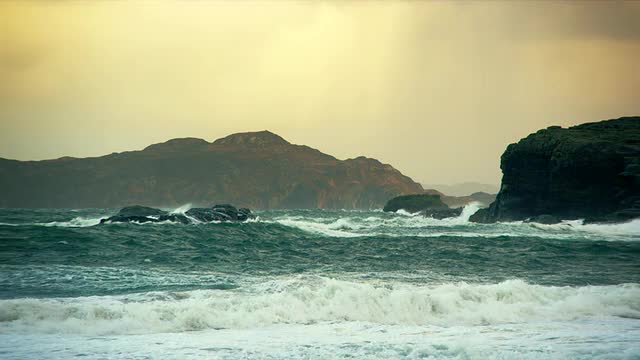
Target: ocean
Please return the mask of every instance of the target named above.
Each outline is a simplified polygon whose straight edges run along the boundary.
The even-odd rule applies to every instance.
[[[640,359],[640,220],[617,225],[583,225],[581,221],[567,221],[553,226],[525,223],[473,224],[467,219],[478,208],[470,204],[459,218],[436,220],[417,215],[376,211],[290,210],[257,211],[258,218],[245,223],[219,223],[197,224],[153,223],[99,224],[100,219],[114,214],[118,209],[62,209],[52,210],[0,209],[0,359],[491,359]]]

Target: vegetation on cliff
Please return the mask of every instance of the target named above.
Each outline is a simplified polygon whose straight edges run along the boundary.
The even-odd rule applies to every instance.
[[[509,146],[501,157],[501,167],[503,174],[501,189],[496,199],[489,208],[478,211],[470,220],[480,222],[525,220],[543,215],[549,215],[559,219],[583,219],[600,222],[629,220],[640,216],[640,117],[627,117],[579,125],[567,129],[556,126],[541,130]]]

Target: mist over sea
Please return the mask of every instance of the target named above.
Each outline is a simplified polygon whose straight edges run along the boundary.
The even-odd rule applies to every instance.
[[[146,359],[151,358],[174,359],[349,359],[640,359],[640,220],[617,225],[582,225],[582,221],[568,221],[555,225],[523,223],[473,224],[467,220],[477,208],[470,204],[459,218],[436,220],[417,215],[376,211],[282,210],[257,211],[258,218],[244,223],[210,223],[206,224],[146,223],[99,224],[99,220],[115,213],[116,209],[46,210],[0,209],[0,358],[5,359]]]

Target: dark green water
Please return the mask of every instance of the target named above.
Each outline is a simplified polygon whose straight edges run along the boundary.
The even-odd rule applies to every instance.
[[[258,222],[186,225],[172,224],[121,224],[95,225],[95,220],[112,212],[108,210],[85,210],[72,212],[63,210],[0,210],[1,223],[10,225],[0,225],[0,269],[3,275],[0,284],[0,298],[87,296],[154,290],[181,290],[236,287],[232,277],[298,274],[308,273],[368,277],[395,277],[417,282],[436,282],[458,281],[490,283],[514,279],[545,285],[605,285],[640,282],[640,243],[634,234],[596,232],[574,229],[570,226],[484,225],[450,222],[373,212],[283,211],[261,212]],[[192,282],[186,278],[176,281],[157,281],[144,275],[146,270],[185,275],[212,272],[229,275],[204,282],[199,277]]]
[[[624,325],[636,329],[640,311],[640,222],[615,225],[584,225],[574,222],[548,226],[518,223],[481,225],[465,221],[472,211],[471,207],[459,218],[440,221],[406,214],[388,214],[377,211],[333,211],[311,210],[258,212],[259,220],[245,223],[183,224],[98,224],[99,220],[116,211],[107,209],[67,210],[34,210],[0,209],[0,333],[14,339],[11,334],[110,334],[122,336],[141,333],[153,334],[218,329],[259,329],[280,324],[308,327],[314,324],[377,324],[381,326],[462,326],[468,330],[479,326],[549,321],[591,321],[595,319],[624,319]],[[194,320],[183,316],[195,307],[200,311]],[[626,328],[632,346],[636,346],[636,333]]]

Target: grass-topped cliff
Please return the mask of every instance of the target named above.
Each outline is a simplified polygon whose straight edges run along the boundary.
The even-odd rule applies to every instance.
[[[522,220],[548,214],[558,219],[571,219],[584,218],[590,221],[624,221],[640,216],[640,117],[625,117],[616,119],[579,125],[565,129],[557,126],[547,128],[530,135],[516,143],[508,146],[501,159],[501,167],[503,174],[501,189],[494,203],[487,209],[481,210],[473,216],[471,220],[484,222]]]

